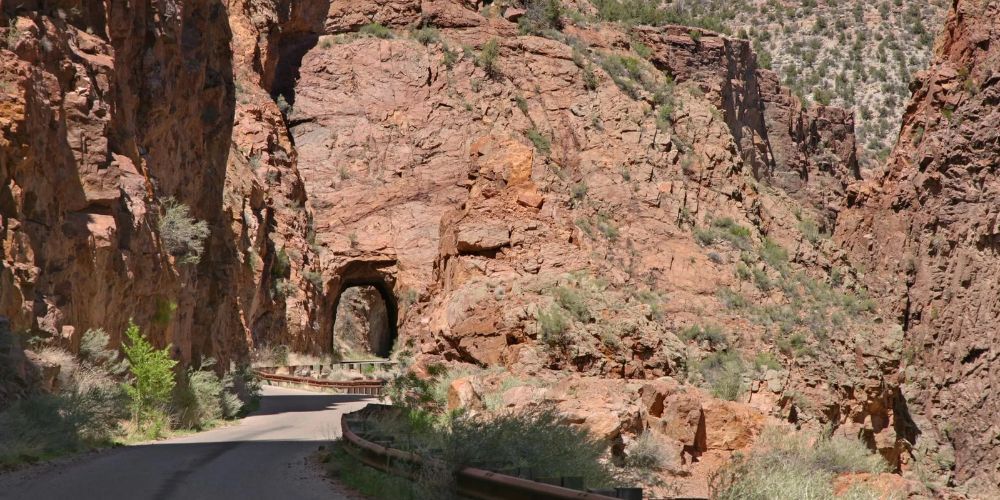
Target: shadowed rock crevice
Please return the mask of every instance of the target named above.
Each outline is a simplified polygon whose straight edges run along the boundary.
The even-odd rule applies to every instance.
[[[338,351],[346,356],[351,357],[348,353],[369,354],[385,357],[391,352],[395,332],[388,320],[388,304],[378,289],[372,286],[356,286],[344,289],[338,302],[334,324],[334,342]]]

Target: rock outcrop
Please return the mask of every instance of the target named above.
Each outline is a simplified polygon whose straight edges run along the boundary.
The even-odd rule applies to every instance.
[[[997,3],[956,0],[946,23],[944,36],[938,40],[933,64],[912,83],[913,96],[905,115],[901,134],[884,174],[849,191],[849,208],[841,215],[836,238],[857,264],[871,270],[866,279],[904,328],[905,342],[904,393],[917,422],[912,434],[918,460],[912,470],[927,477],[948,478],[946,483],[960,487],[974,497],[995,497],[1000,479],[1000,448],[996,441],[1000,404],[996,389],[1000,337],[996,332],[999,309],[995,297],[997,237],[996,199],[999,187],[993,176],[1000,150],[1000,113],[996,104],[1000,101],[1000,36],[996,31]]]
[[[487,5],[461,0],[337,0],[116,2],[59,4],[7,6],[0,127],[0,315],[53,343],[73,348],[85,330],[98,325],[117,335],[132,317],[161,345],[174,343],[179,358],[239,359],[255,346],[283,344],[300,353],[327,354],[336,346],[342,292],[362,286],[378,291],[401,354],[413,354],[418,370],[440,362],[501,368],[521,378],[561,371],[562,383],[550,391],[524,384],[502,394],[506,407],[555,397],[564,413],[616,443],[616,454],[643,429],[654,429],[693,478],[689,490],[703,493],[707,473],[753,441],[765,421],[863,436],[895,466],[906,466],[914,427],[897,376],[901,355],[900,330],[865,301],[863,284],[823,232],[839,227],[845,201],[861,205],[852,117],[834,107],[805,108],[769,71],[759,69],[749,42],[679,26],[625,30],[616,24],[582,22],[526,35],[501,1]],[[167,197],[184,204],[211,229],[200,264],[188,264],[165,250],[159,224]],[[471,381],[454,387],[454,405],[484,406],[479,389]]]

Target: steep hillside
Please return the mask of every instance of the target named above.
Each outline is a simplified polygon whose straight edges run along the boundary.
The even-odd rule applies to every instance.
[[[1000,12],[997,2],[956,1],[930,69],[920,74],[904,119],[903,131],[885,174],[858,187],[850,193],[851,207],[841,217],[835,239],[848,250],[853,261],[870,270],[868,280],[905,328],[905,393],[918,417],[919,436],[914,443],[920,473],[932,478],[942,475],[977,499],[995,496],[1000,479],[1000,450],[995,439],[998,422],[996,304],[996,183],[992,174],[997,164],[1000,85],[996,19]]]
[[[637,8],[650,2],[623,0],[594,0],[596,17],[631,18],[644,23],[667,22],[703,27],[751,40],[763,67],[773,69],[793,92],[807,103],[832,104],[852,110],[856,116],[860,163],[865,169],[878,167],[888,155],[898,135],[901,117],[910,94],[908,87],[914,73],[927,66],[935,36],[939,32],[949,5],[947,0],[920,1],[886,0],[873,1],[785,0],[675,0],[664,4],[661,9]],[[590,14],[589,5],[580,10]]]
[[[692,15],[654,9],[656,27],[631,24],[650,15],[650,10],[607,11],[621,3],[430,0],[236,0],[227,4],[195,0],[171,3],[111,1],[102,6],[5,5],[3,143],[0,159],[0,313],[24,340],[76,350],[83,331],[100,326],[118,334],[131,316],[160,344],[174,343],[180,360],[243,359],[255,348],[283,345],[300,354],[335,355],[392,337],[395,357],[423,376],[451,368],[449,406],[487,413],[550,403],[608,443],[616,460],[627,460],[639,441],[653,439],[671,460],[648,485],[665,484],[687,495],[706,495],[710,475],[772,426],[862,439],[894,471],[911,471],[924,426],[910,418],[911,393],[901,385],[904,339],[916,323],[891,300],[880,309],[865,286],[874,262],[856,238],[865,223],[892,224],[864,201],[853,114],[835,105],[804,104],[779,74],[760,66],[751,41],[669,21],[694,21]],[[904,488],[927,493],[919,482],[904,482]],[[846,243],[859,268],[835,242]],[[30,379],[24,369],[4,377]],[[357,339],[334,338],[349,329]],[[855,479],[883,484],[877,475]]]

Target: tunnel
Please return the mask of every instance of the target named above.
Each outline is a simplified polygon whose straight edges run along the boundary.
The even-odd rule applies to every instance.
[[[345,358],[355,356],[387,358],[391,353],[397,337],[398,305],[393,289],[394,276],[382,269],[365,266],[360,269],[348,269],[336,293],[336,298],[332,305],[332,350]]]

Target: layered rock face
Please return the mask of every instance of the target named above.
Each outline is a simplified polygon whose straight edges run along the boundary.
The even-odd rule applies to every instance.
[[[355,285],[380,284],[398,300],[400,345],[412,344],[419,364],[454,360],[484,367],[502,366],[518,376],[546,378],[555,373],[577,372],[634,395],[634,379],[704,380],[699,367],[721,352],[713,340],[693,341],[680,333],[693,327],[718,325],[739,351],[777,353],[781,366],[743,375],[745,411],[816,429],[827,426],[848,435],[861,435],[896,467],[905,463],[910,422],[894,375],[899,365],[899,328],[856,306],[861,287],[822,230],[832,230],[850,182],[858,179],[852,117],[835,107],[804,108],[768,71],[758,70],[748,43],[686,28],[638,29],[630,36],[611,25],[573,25],[547,37],[518,34],[517,26],[489,7],[478,12],[459,2],[332,4],[324,22],[297,34],[280,52],[297,78],[281,87],[314,228],[325,285],[322,309],[332,307],[341,291]],[[654,424],[637,424],[628,411],[613,410],[605,421],[580,420],[608,430],[601,435],[622,442]],[[694,435],[661,437],[666,444],[699,456],[717,451],[716,466],[732,449],[702,447]],[[695,424],[717,402],[696,390],[688,409]],[[761,247],[786,249],[790,265],[764,263]],[[572,401],[580,415],[608,404],[604,399]],[[370,21],[389,27],[388,34],[373,36],[355,31]],[[320,344],[331,343],[328,310],[320,316]],[[423,19],[437,28],[433,33],[407,32]],[[756,286],[740,275],[740,264],[758,274]],[[694,491],[705,491],[706,469],[700,469]],[[457,390],[470,401],[478,381]],[[683,475],[701,466],[690,455]],[[717,232],[734,235],[731,242],[718,241]],[[712,437],[727,432],[719,427],[705,431]],[[483,56],[496,43],[494,59]]]
[[[993,174],[1000,156],[1000,73],[1000,38],[995,27],[1000,8],[996,2],[956,1],[947,21],[944,36],[938,40],[934,62],[912,85],[914,96],[907,109],[900,138],[883,175],[850,191],[850,207],[841,217],[836,237],[855,262],[871,270],[869,282],[876,283],[885,303],[905,327],[905,394],[917,416],[916,455],[920,459],[916,472],[932,477],[941,474],[976,497],[994,496],[1000,483],[1000,447],[996,442],[1000,405],[997,390],[998,351],[996,286],[997,274],[997,183]]]
[[[104,327],[115,342],[131,317],[160,344],[172,343],[180,360],[212,355],[227,360],[245,355],[256,327],[280,338],[287,325],[283,311],[296,307],[292,300],[278,306],[269,285],[279,276],[268,269],[287,239],[305,247],[307,214],[274,206],[302,204],[302,191],[289,156],[293,154],[275,104],[259,89],[248,92],[234,75],[233,33],[227,9],[217,2],[111,2],[4,3],[3,96],[3,140],[0,172],[0,314],[9,318],[12,330],[48,338],[48,342],[74,348],[87,328]],[[193,217],[207,222],[210,230],[200,264],[185,264],[165,250],[159,223],[168,197],[188,206]],[[281,272],[299,274],[304,258],[297,258]]]
[[[516,9],[456,0],[217,2],[193,1],[23,7],[5,12],[17,27],[5,57],[1,181],[0,311],[17,331],[33,331],[72,348],[87,327],[101,326],[117,334],[130,316],[185,360],[205,354],[232,360],[258,344],[285,344],[295,351],[326,354],[341,342],[346,323],[337,305],[354,303],[358,318],[373,318],[371,302],[351,295],[364,286],[382,298],[389,331],[398,326],[400,355],[413,354],[418,370],[434,362],[459,362],[556,383],[548,392],[519,387],[503,404],[551,398],[620,449],[637,434],[650,429],[678,456],[677,476],[697,474],[690,491],[705,492],[707,474],[733,451],[749,445],[765,420],[862,436],[895,466],[906,467],[913,428],[896,376],[900,361],[900,330],[866,306],[858,277],[823,232],[833,230],[857,170],[852,117],[835,107],[804,108],[770,71],[758,69],[748,42],[676,26],[632,29],[606,23],[569,23],[540,37],[519,32]],[[184,264],[164,250],[158,223],[168,196],[185,204],[212,229],[199,265]],[[716,389],[725,363],[747,364],[730,380],[734,395]],[[600,394],[577,396],[568,379],[601,385]]]

